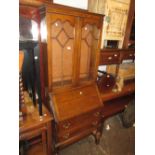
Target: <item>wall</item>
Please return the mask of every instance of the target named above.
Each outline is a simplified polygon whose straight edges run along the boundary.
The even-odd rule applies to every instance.
[[[88,4],[88,0],[53,0],[54,3],[65,5],[74,7],[83,9],[87,9]]]

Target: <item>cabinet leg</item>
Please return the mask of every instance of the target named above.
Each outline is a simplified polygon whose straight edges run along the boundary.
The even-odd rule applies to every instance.
[[[59,155],[59,148],[55,148],[54,151],[54,155]]]
[[[100,131],[97,131],[95,135],[95,143],[98,145],[100,143],[101,133]]]

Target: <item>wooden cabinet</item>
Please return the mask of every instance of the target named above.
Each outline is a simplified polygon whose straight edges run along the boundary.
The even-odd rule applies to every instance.
[[[103,15],[96,14],[87,12],[86,10],[77,9],[54,4],[52,5],[47,5],[41,9],[42,17],[42,21],[46,22],[47,34],[47,44],[47,50],[48,51],[44,50],[46,71],[46,77],[48,92],[47,94],[50,94],[50,108],[54,114],[55,124],[55,148],[61,148],[78,140],[85,136],[90,134],[94,134],[96,138],[96,142],[98,142],[101,135],[100,129],[101,125],[101,117],[100,112],[103,106],[99,92],[96,83],[97,74],[97,70],[99,62],[99,57],[101,38],[103,19]]]
[[[124,39],[126,27],[126,25],[128,17],[129,8],[130,4],[130,0],[93,0],[89,0],[88,10],[92,12],[100,13],[105,15],[106,16],[104,22],[103,33],[104,37],[102,39],[102,46],[101,46],[103,49],[105,41],[110,40],[117,40],[119,43],[119,48],[121,48]]]
[[[50,105],[54,115],[55,121],[55,131],[56,139],[55,137],[56,147],[60,148],[72,143],[85,136],[90,134],[94,134],[96,139],[96,142],[98,142],[101,135],[101,110],[103,106],[97,86],[94,84],[90,84],[86,86],[86,85],[73,88],[69,90],[67,90],[60,92],[56,92],[50,93],[51,102]]]
[[[47,59],[48,65],[47,63],[48,68],[47,73],[48,87],[50,91],[56,88],[60,88],[68,86],[73,86],[77,85],[86,81],[95,81],[97,76],[97,70],[99,58],[99,53],[101,34],[102,27],[103,21],[103,16],[90,13],[84,10],[75,9],[61,6],[57,5],[49,5],[44,8],[44,12],[43,16],[46,17],[47,33]]]
[[[77,136],[81,136],[84,132],[87,134],[92,134],[93,132],[97,133],[99,129],[100,126],[101,128],[101,114],[102,102],[100,98],[98,90],[96,85],[87,85],[89,86],[84,86],[75,88],[71,90],[57,93],[52,93],[51,96],[51,107],[52,107],[55,118],[56,125],[55,125],[57,137],[56,136],[56,141],[57,145],[61,145],[65,146],[67,142],[68,143],[72,143],[72,140]]]

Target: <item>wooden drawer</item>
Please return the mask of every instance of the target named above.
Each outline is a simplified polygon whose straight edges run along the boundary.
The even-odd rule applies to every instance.
[[[134,60],[135,58],[135,52],[131,50],[132,51],[121,51],[120,53],[121,61],[126,60],[130,60],[130,59]]]
[[[86,126],[84,127],[86,128],[82,128],[77,132],[67,132],[62,135],[58,135],[57,140],[57,142],[63,142],[67,140],[69,140],[75,136],[78,136],[79,134],[79,137],[82,132],[87,132],[88,129],[89,133],[89,134],[93,133],[93,131],[97,129],[101,124],[99,120],[99,122],[95,121],[97,122],[93,122],[93,123]]]
[[[103,92],[108,91],[113,89],[111,88],[113,88],[115,84],[115,80],[114,76],[113,76],[109,74],[103,74],[101,78],[99,79],[97,83],[98,83],[98,85],[100,92]]]
[[[119,56],[120,56],[119,52],[113,52],[115,51],[111,52],[107,51],[109,52],[101,52],[100,57],[100,65],[116,64],[120,63],[119,62]]]
[[[93,113],[91,114],[93,115],[88,115],[77,119],[73,119],[62,123],[58,125],[58,134],[57,138],[58,142],[61,142],[69,139],[73,137],[74,136],[79,134],[85,130],[92,128],[94,131],[101,123],[101,112],[95,112]],[[88,118],[89,117],[91,118]]]
[[[63,121],[69,120],[78,116],[80,116],[86,113],[90,112],[94,110],[102,107],[102,101],[99,94],[98,89],[96,85],[89,85],[87,86],[79,87],[75,89],[70,90],[66,92],[64,92],[58,93],[53,95],[52,98],[53,101],[51,106],[52,106],[56,122],[59,123]]]
[[[101,109],[97,110],[96,110],[90,113],[85,114],[78,117],[73,118],[59,123],[57,125],[57,131],[59,135],[62,135],[67,132],[71,132],[70,133],[79,131],[80,129],[84,128],[90,124],[95,124],[96,121],[99,122],[101,118]],[[81,122],[83,123],[80,123]]]

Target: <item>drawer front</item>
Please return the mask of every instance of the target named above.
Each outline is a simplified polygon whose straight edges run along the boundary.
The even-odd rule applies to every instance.
[[[101,92],[110,90],[114,87],[115,83],[115,79],[112,75],[108,74],[105,74],[104,76],[103,74],[100,80],[98,80],[98,86]]]
[[[95,111],[94,111],[88,114],[83,115],[79,117],[71,119],[70,120],[61,122],[58,124],[57,125],[58,138],[59,140],[62,139],[60,140],[64,139],[63,140],[67,139],[71,136],[75,134],[79,133],[84,130],[88,127],[92,127],[96,128],[100,123],[101,117],[101,110],[97,110]]]
[[[121,51],[121,61],[126,60],[130,60],[130,59],[134,60],[135,58],[135,52],[133,51]]]
[[[106,53],[101,53],[100,60],[100,65],[113,64],[118,64],[119,62],[119,56],[120,56],[119,52],[104,52]]]
[[[101,120],[94,120],[86,124],[81,126],[79,129],[70,131],[66,131],[62,133],[58,134],[57,141],[60,142],[67,140],[75,136],[75,135],[79,135],[83,132],[87,130],[88,130],[92,129],[92,131],[97,129],[101,124]],[[81,122],[78,123],[84,124],[84,122],[81,123]]]

